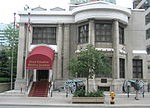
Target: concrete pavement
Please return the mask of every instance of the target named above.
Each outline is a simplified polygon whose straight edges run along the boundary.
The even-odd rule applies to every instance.
[[[105,93],[105,104],[72,104],[71,101],[72,95],[69,95],[67,98],[66,95],[64,92],[56,92],[58,91],[53,92],[53,93],[52,97],[27,97],[27,95],[23,93],[20,93],[20,91],[13,91],[11,92],[0,93],[0,105],[42,105],[59,106],[81,106],[79,107],[86,106],[112,106],[110,103],[110,98],[109,93]],[[127,94],[122,94],[124,93],[119,94],[116,94],[115,100],[116,98],[116,102],[113,106],[150,106],[150,93],[146,92],[148,93],[145,93],[145,97],[143,99],[142,95],[139,96],[139,100],[134,100],[135,94],[131,94],[129,98],[128,99]]]

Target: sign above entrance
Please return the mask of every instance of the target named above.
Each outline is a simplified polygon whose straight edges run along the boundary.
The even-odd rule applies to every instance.
[[[26,68],[29,69],[52,69],[52,67],[54,59],[54,50],[51,49],[51,48],[44,46],[39,46],[35,48],[30,52],[30,53],[26,61]]]

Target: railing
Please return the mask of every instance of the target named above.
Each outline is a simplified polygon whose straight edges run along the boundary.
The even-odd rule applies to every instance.
[[[28,95],[30,91],[33,83],[33,75],[28,79],[30,79],[27,86],[27,93]]]

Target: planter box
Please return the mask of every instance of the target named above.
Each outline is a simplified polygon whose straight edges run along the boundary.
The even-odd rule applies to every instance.
[[[103,97],[72,97],[72,103],[94,103],[101,104],[99,103],[103,104],[105,102],[105,98]]]
[[[8,83],[0,83],[0,93],[6,91],[10,90],[10,85],[12,84]]]

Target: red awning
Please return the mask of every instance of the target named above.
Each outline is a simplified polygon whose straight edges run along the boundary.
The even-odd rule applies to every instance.
[[[48,47],[44,46],[40,46],[35,48],[29,53],[29,55],[26,61],[26,68],[29,69],[52,69],[52,67],[54,59],[54,54],[55,54],[54,50]]]

